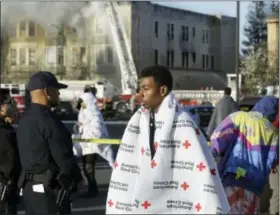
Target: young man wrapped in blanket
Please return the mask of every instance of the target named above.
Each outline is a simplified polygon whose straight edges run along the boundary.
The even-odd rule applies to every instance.
[[[215,130],[211,137],[211,142],[212,150],[214,154],[221,157],[218,167],[222,182],[226,192],[231,209],[231,214],[259,214],[260,197],[267,182],[273,165],[277,159],[278,155],[279,139],[277,128],[271,123],[275,118],[278,108],[278,102],[276,98],[267,96],[262,98],[254,107],[250,112],[239,111],[228,116]]]
[[[164,66],[151,66],[143,70],[140,77],[140,95],[143,105],[132,117],[128,124],[123,136],[121,145],[115,162],[108,192],[106,214],[214,214],[218,213],[225,214],[229,213],[229,205],[217,171],[215,162],[205,138],[195,124],[189,115],[181,110],[171,91],[173,80],[171,73]]]

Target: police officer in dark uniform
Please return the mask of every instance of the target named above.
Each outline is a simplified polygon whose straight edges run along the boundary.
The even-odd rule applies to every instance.
[[[0,214],[17,214],[18,192],[17,185],[18,179],[20,175],[21,170],[18,151],[17,147],[16,136],[15,130],[11,124],[16,113],[16,104],[13,100],[9,94],[9,91],[5,91],[4,89],[0,89]]]
[[[27,86],[28,91],[30,92],[31,102],[30,106],[21,118],[18,125],[17,132],[18,146],[23,172],[20,181],[23,188],[24,201],[27,213],[27,215],[36,214],[46,215],[55,214],[59,211],[62,214],[70,214],[71,212],[69,199],[64,197],[69,195],[73,182],[81,180],[80,174],[75,159],[73,152],[73,145],[71,135],[64,125],[51,110],[51,109],[59,104],[59,89],[67,88],[67,85],[59,83],[53,74],[49,72],[37,72],[31,78]],[[67,205],[64,204],[66,201]]]

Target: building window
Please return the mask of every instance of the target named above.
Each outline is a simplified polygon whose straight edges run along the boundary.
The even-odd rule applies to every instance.
[[[174,37],[174,24],[171,24],[171,38],[173,41]],[[173,52],[174,54],[174,51]]]
[[[156,48],[154,51],[154,64],[157,65],[158,65],[158,51]]]
[[[60,65],[64,65],[64,55],[63,51],[64,51],[62,47],[59,47],[58,50],[58,64]]]
[[[13,66],[17,65],[17,50],[15,49],[11,49],[10,52],[10,56],[11,66]]]
[[[196,53],[194,51],[192,54],[192,62],[195,63],[196,63]]]
[[[20,37],[26,36],[26,22],[25,21],[21,21],[20,24]]]
[[[76,65],[79,64],[80,61],[79,50],[77,47],[73,47],[72,50],[72,65]]]
[[[54,46],[50,47],[47,47],[46,50],[46,62],[49,64],[55,64],[56,62],[56,52],[57,48]]]
[[[80,60],[84,66],[85,63],[86,65],[86,48],[84,47],[80,47]]]
[[[169,40],[173,40],[174,38],[174,24],[172,24],[168,23],[167,26],[167,36]]]
[[[73,47],[72,50],[72,64],[75,65],[85,66],[86,62],[86,48],[84,47]],[[63,63],[63,54],[64,53],[60,52],[62,54],[58,54],[61,56],[61,61],[58,63],[61,64]],[[62,50],[63,52],[63,49]]]
[[[214,31],[212,28],[210,31],[210,44],[213,44],[214,42]]]
[[[205,43],[208,44],[209,44],[209,41],[208,38],[209,40],[208,35],[208,30],[205,30]]]
[[[202,43],[205,44],[205,29],[203,29],[202,32]]]
[[[10,37],[16,37],[17,35],[17,25],[15,24],[16,25],[11,25],[9,32]]]
[[[196,31],[195,33],[195,27],[193,27],[192,32],[194,38],[195,36]]]
[[[97,19],[99,18],[95,19],[95,33],[98,35],[104,35],[105,33],[104,28],[105,24],[103,23],[103,19],[101,16],[100,19]]]
[[[214,69],[214,56],[211,56],[211,69]]]
[[[106,49],[106,62],[109,64],[113,64],[113,48],[111,46],[107,46]]]
[[[171,50],[171,67],[174,67],[174,50]],[[173,25],[173,24],[172,23],[172,25]]]
[[[95,53],[96,65],[101,65],[105,64],[104,54],[103,50],[104,51],[102,48],[102,46],[96,46],[95,49]]]
[[[181,54],[182,62],[182,68],[188,68],[189,64],[188,63],[188,52],[183,51]]]
[[[206,69],[210,68],[209,67],[209,55],[206,55]]]
[[[155,37],[158,37],[158,21],[155,21],[154,23],[154,27]]]
[[[35,66],[36,61],[35,57],[36,59],[35,54],[35,49],[29,49],[29,65],[33,66],[34,64]]]
[[[26,63],[26,52],[25,48],[20,48],[20,64],[23,65]]]
[[[202,68],[205,69],[205,55],[202,55]]]
[[[182,28],[182,40],[184,41],[188,41],[189,32],[188,31],[188,26],[181,26]]]
[[[170,67],[174,67],[174,50],[168,50],[167,53],[167,66]]]
[[[35,36],[35,22],[33,21],[29,21],[29,35],[30,37]]]

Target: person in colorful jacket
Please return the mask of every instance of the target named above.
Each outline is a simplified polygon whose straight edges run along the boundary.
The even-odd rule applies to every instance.
[[[211,137],[211,147],[215,156],[221,157],[218,167],[219,173],[228,198],[229,203],[231,207],[231,214],[259,214],[259,201],[265,185],[268,181],[272,166],[278,155],[278,131],[272,123],[275,118],[278,108],[278,100],[274,97],[266,96],[259,101],[250,112],[239,111],[228,116],[215,130]]]

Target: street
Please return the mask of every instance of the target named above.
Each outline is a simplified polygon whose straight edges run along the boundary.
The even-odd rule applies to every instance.
[[[105,209],[108,187],[111,174],[111,169],[103,159],[100,156],[96,168],[96,179],[99,186],[99,196],[95,198],[79,198],[77,194],[73,194],[73,214],[82,215],[88,215],[90,214],[101,215],[105,214]],[[113,121],[107,121],[106,123],[111,138],[121,138],[126,125],[126,121],[111,122]],[[71,133],[73,128],[74,124],[73,122],[64,122]],[[25,214],[24,209],[24,205],[20,203],[19,214]],[[83,191],[83,187],[80,187],[79,192]],[[114,149],[117,150],[119,146],[114,146]],[[21,197],[21,203],[23,200]]]

